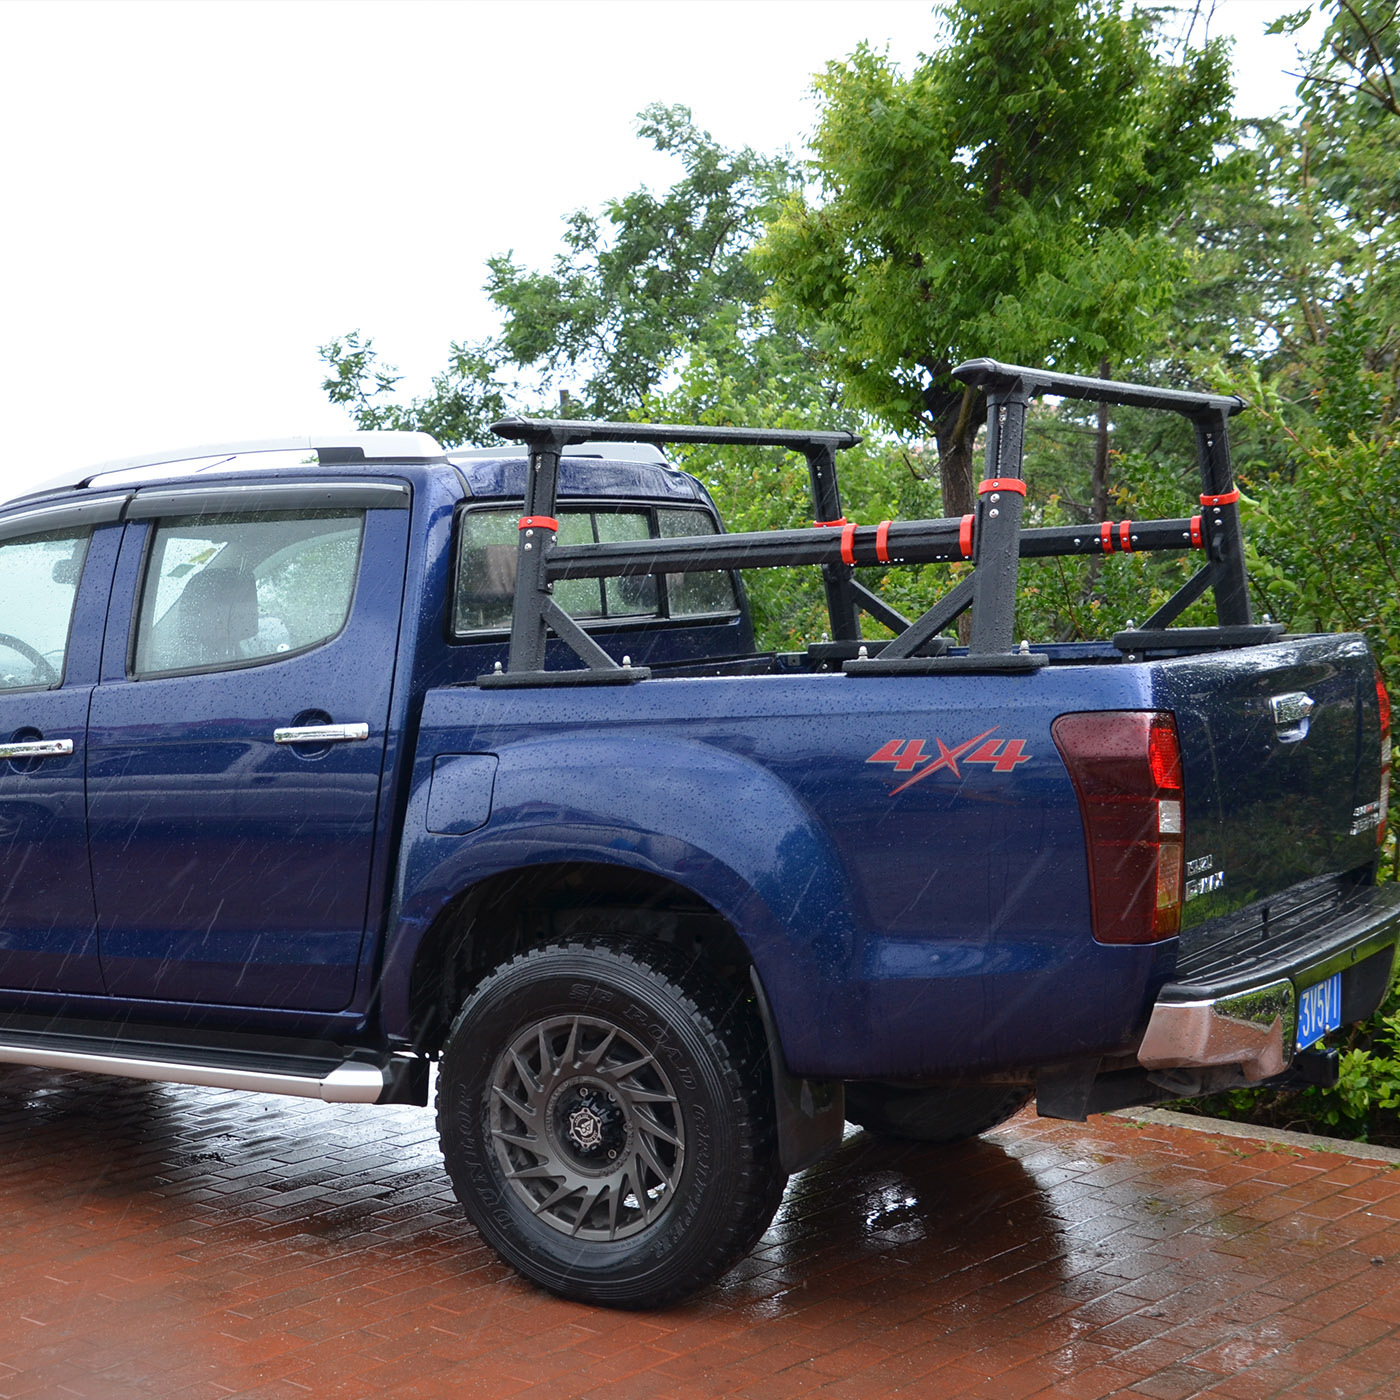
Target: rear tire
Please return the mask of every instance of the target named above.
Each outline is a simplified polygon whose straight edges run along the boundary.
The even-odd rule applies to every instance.
[[[777,1211],[785,1181],[777,1159],[771,1082],[762,1030],[747,999],[726,992],[703,970],[665,945],[632,939],[544,946],[517,957],[489,976],[467,999],[446,1040],[439,1071],[438,1126],[446,1167],[459,1200],[487,1242],[521,1274],[561,1297],[618,1307],[656,1307],[675,1301],[715,1280],[752,1248]]]
[[[932,1144],[952,1144],[975,1137],[1008,1120],[1028,1102],[1033,1091],[1020,1085],[983,1085],[911,1087],[869,1082],[846,1084],[846,1120],[879,1135]]]

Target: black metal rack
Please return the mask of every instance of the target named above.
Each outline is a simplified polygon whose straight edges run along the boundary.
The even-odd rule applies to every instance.
[[[832,642],[852,650],[861,640],[860,613],[866,611],[897,634],[874,655],[845,660],[848,674],[1032,671],[1049,658],[1014,647],[1012,627],[1020,558],[1199,549],[1207,556],[1205,565],[1138,630],[1113,638],[1125,653],[1193,646],[1241,645],[1268,639],[1280,629],[1251,623],[1238,504],[1230,463],[1228,419],[1245,406],[1240,399],[1048,372],[979,358],[959,366],[952,374],[987,394],[986,470],[975,513],[964,517],[857,525],[842,515],[835,454],[861,441],[850,431],[818,432],[520,418],[493,424],[494,433],[526,444],[529,456],[508,665],[479,681],[490,687],[629,683],[648,677],[648,668],[617,664],[552,598],[558,580],[817,564],[823,573]],[[775,447],[805,454],[816,528],[570,546],[557,545],[558,467],[567,448],[587,440]],[[1194,424],[1201,480],[1201,514],[1177,519],[1111,522],[1086,527],[1022,528],[1025,493],[1022,465],[1028,404],[1041,394],[1178,413]],[[974,568],[916,621],[904,618],[853,577],[858,565],[967,560]],[[1217,628],[1171,630],[1170,624],[1208,589],[1214,589]],[[585,662],[584,669],[549,671],[544,668],[546,640],[551,630]],[[938,635],[970,607],[972,627],[966,655],[948,656],[948,640]]]

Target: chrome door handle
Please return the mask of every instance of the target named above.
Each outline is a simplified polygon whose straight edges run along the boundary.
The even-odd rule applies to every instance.
[[[369,734],[368,723],[353,723],[286,727],[274,729],[274,741],[278,744],[322,744],[335,742],[368,740]]]
[[[41,758],[53,756],[71,756],[75,750],[73,740],[39,740],[7,743],[0,743],[0,760],[9,759]]]

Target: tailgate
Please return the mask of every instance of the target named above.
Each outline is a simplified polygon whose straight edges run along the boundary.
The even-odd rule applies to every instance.
[[[1159,704],[1175,712],[1184,770],[1186,898],[1182,921],[1184,955],[1199,942],[1190,933],[1208,922],[1255,905],[1260,942],[1269,934],[1270,907],[1297,925],[1300,902],[1325,918],[1324,908],[1370,878],[1377,851],[1381,773],[1381,733],[1374,664],[1363,638],[1349,635],[1294,638],[1265,646],[1160,662],[1157,677]]]

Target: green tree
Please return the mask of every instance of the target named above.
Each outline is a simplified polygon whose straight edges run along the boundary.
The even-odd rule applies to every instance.
[[[545,383],[578,389],[581,415],[595,417],[625,416],[693,350],[711,355],[747,345],[770,329],[770,319],[761,309],[764,287],[746,256],[767,215],[798,181],[798,169],[787,156],[766,157],[747,148],[729,152],[696,126],[687,107],[654,105],[639,117],[638,135],[680,160],[683,176],[659,196],[644,188],[605,203],[602,215],[576,210],[567,220],[563,249],[548,272],[525,270],[508,254],[489,259],[486,289],[505,319],[497,347],[505,362],[541,374]]]
[[[865,46],[817,80],[823,110],[814,142],[821,197],[792,194],[759,250],[759,267],[773,282],[772,302],[806,324],[855,400],[897,431],[932,433],[939,447],[944,513],[957,515],[973,508],[973,444],[984,410],[981,397],[950,378],[958,361],[980,355],[1088,372],[1141,352],[1154,338],[1155,321],[1189,259],[1167,234],[1228,128],[1226,50],[1218,41],[1171,63],[1155,47],[1156,13],[1137,9],[1125,16],[1113,0],[964,0],[940,8],[948,42],[907,77]]]
[[[785,155],[767,157],[747,148],[730,152],[698,127],[686,107],[654,104],[639,114],[638,134],[679,161],[682,177],[659,195],[643,187],[604,204],[601,211],[577,210],[567,217],[562,249],[548,270],[528,270],[507,253],[488,259],[485,289],[504,317],[496,338],[452,345],[448,364],[425,398],[396,403],[397,372],[381,362],[372,342],[357,330],[320,348],[329,371],[323,386],[333,402],[344,405],[360,427],[416,428],[436,432],[445,442],[488,441],[490,421],[529,402],[555,402],[567,390],[570,416],[614,419],[636,413],[654,389],[673,377],[692,354],[753,382],[778,372],[800,403],[810,400],[821,375],[811,348],[788,327],[780,335],[764,302],[765,286],[747,256],[767,217],[800,180],[797,165]]]
[[[392,395],[402,378],[393,367],[382,364],[371,339],[356,330],[319,348],[319,355],[331,370],[321,385],[332,402],[345,408],[360,430],[404,430],[429,432],[446,446],[497,441],[490,432],[490,424],[517,410],[518,387],[501,380],[496,356],[490,343],[451,345],[448,366],[434,378],[431,394],[401,404]]]

